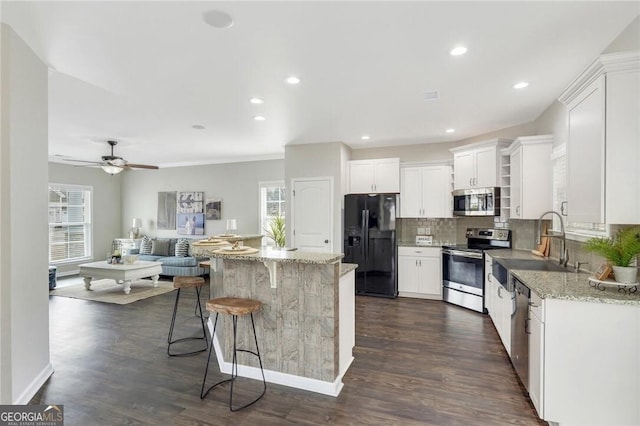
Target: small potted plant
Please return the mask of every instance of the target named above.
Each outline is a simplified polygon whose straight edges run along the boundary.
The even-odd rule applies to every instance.
[[[281,248],[285,246],[286,231],[285,228],[285,218],[279,215],[272,218],[269,223],[268,228],[264,229],[268,238],[272,239],[275,243],[276,247]]]
[[[615,280],[621,283],[635,283],[637,278],[637,267],[631,265],[640,253],[640,227],[631,227],[619,230],[617,234],[611,238],[591,238],[585,244],[584,249],[602,256],[607,259],[613,268]]]

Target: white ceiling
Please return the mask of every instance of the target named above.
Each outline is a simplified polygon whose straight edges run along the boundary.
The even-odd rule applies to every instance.
[[[63,156],[94,161],[108,153],[107,138],[121,141],[115,152],[131,162],[165,166],[212,163],[260,158],[282,158],[285,144],[343,141],[354,148],[454,141],[534,120],[589,63],[640,13],[640,2],[587,1],[583,2],[258,2],[1,2],[1,20],[11,26],[49,67],[50,157]],[[230,29],[216,29],[204,23],[202,13],[215,9],[231,14],[235,23]],[[460,43],[470,49],[465,56],[453,57],[448,51]],[[303,80],[298,86],[287,86],[283,80],[292,73]],[[425,92],[439,90],[440,101],[424,101]],[[531,86],[518,92],[511,87],[520,80],[528,80]],[[262,97],[266,103],[256,106],[248,102],[252,96]],[[266,121],[256,122],[251,117],[264,114]],[[370,141],[361,141],[362,134],[372,135]],[[192,124],[205,126],[205,130],[192,129]],[[457,129],[452,135],[444,132],[450,127]]]

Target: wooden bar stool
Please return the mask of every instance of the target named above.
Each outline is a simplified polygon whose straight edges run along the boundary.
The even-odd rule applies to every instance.
[[[177,276],[173,278],[173,286],[178,289],[176,296],[168,339],[167,354],[170,356],[184,356],[193,355],[207,350],[208,342],[200,300],[200,291],[205,282],[204,278],[200,277]],[[179,301],[181,290],[184,288],[195,288],[196,295],[197,299],[196,304],[196,311],[195,315],[200,317],[202,329],[202,337],[187,337],[173,340],[173,334]],[[188,341],[191,340],[204,340],[204,347],[195,351],[178,353],[171,353],[171,345],[177,343]]]
[[[206,309],[211,312],[216,312],[214,327],[204,374],[200,397],[202,399],[214,388],[224,383],[230,382],[229,410],[233,411],[238,411],[251,405],[260,399],[266,393],[266,382],[256,335],[253,313],[259,310],[263,304],[260,301],[249,299],[230,297],[210,299],[206,304]],[[233,329],[233,352],[231,378],[223,380],[212,385],[205,392],[205,387],[210,359],[213,348],[213,342],[219,314],[225,314],[232,315]],[[238,374],[237,357],[237,352],[245,352],[257,356],[262,374],[263,382],[263,388],[261,393],[257,398],[246,404],[236,408],[233,407],[233,390],[234,382]],[[250,315],[256,348],[256,352],[246,349],[240,349],[236,347],[237,325],[237,318],[244,315]]]

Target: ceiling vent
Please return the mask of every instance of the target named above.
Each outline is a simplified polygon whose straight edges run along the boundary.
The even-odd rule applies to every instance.
[[[436,91],[429,91],[424,93],[424,100],[431,101],[435,100],[439,100],[439,93],[436,89]]]

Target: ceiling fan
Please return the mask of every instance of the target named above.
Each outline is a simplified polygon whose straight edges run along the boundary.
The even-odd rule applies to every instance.
[[[126,169],[131,169],[135,168],[140,169],[158,169],[158,166],[153,165],[135,164],[129,163],[121,157],[114,155],[114,147],[119,142],[112,140],[107,141],[111,148],[111,155],[106,155],[101,157],[102,161],[100,162],[96,162],[80,160],[67,160],[70,161],[74,161],[94,164],[98,165],[107,173],[114,175],[119,173]]]

